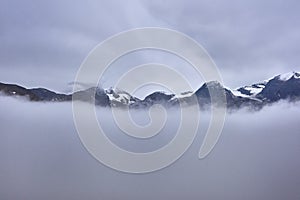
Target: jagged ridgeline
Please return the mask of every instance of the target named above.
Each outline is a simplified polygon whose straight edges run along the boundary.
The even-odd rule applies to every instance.
[[[266,105],[283,100],[296,101],[300,100],[300,73],[293,72],[290,73],[279,75],[265,81],[247,86],[241,87],[235,90],[228,89],[220,84],[219,82],[213,81],[205,83],[196,91],[187,91],[180,94],[168,94],[164,92],[155,92],[147,96],[142,100],[133,96],[125,91],[117,89],[105,89],[94,87],[88,89],[75,92],[71,94],[62,94],[54,92],[44,88],[37,88],[29,89],[13,84],[0,83],[0,92],[5,95],[10,96],[24,96],[30,101],[53,102],[60,102],[76,100],[87,102],[93,102],[97,105],[107,107],[121,107],[128,106],[131,108],[146,108],[156,104],[161,104],[167,107],[173,107],[179,104],[179,102],[187,106],[195,101],[191,100],[197,97],[198,103],[201,107],[209,106],[211,104],[211,100],[209,91],[214,90],[223,92],[227,101],[227,107],[231,109],[236,109],[244,107],[248,107],[254,109],[259,109]]]

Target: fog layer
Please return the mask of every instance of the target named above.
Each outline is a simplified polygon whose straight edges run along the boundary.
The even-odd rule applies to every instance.
[[[258,112],[239,111],[234,113],[228,114],[222,134],[219,141],[209,156],[202,160],[198,160],[198,154],[207,126],[208,114],[204,114],[198,135],[191,147],[179,160],[172,165],[160,171],[139,175],[128,174],[115,171],[101,164],[88,153],[82,145],[75,128],[73,120],[71,103],[33,103],[6,97],[0,97],[0,199],[6,200],[13,199],[36,200],[43,199],[48,200],[117,199],[127,200],[152,199],[170,199],[174,200],[189,199],[222,200],[226,199],[263,200],[298,200],[300,196],[300,125],[299,121],[300,111],[299,104],[282,103],[267,107]],[[132,151],[148,151],[165,143],[173,136],[169,133],[179,125],[175,121],[179,118],[174,117],[175,122],[169,121],[161,134],[165,133],[166,137],[154,138],[150,146],[146,141],[130,143],[129,138],[122,136],[118,137],[119,131],[112,131],[113,135],[107,136],[117,144]],[[100,109],[96,112],[101,116],[108,116],[109,110]],[[105,122],[106,129],[115,125]],[[133,119],[140,118],[139,113],[136,118],[133,113]]]

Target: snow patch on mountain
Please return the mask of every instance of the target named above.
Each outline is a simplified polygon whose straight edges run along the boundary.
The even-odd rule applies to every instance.
[[[277,79],[281,81],[287,81],[291,79],[292,78],[296,79],[300,79],[300,73],[298,72],[292,71],[294,72],[290,72],[278,75],[268,80],[269,81],[273,79]]]
[[[263,90],[264,86],[260,86],[262,85],[258,86],[248,86],[244,87],[244,89],[249,91],[251,94],[251,96],[253,96],[259,93]]]
[[[135,102],[134,98],[128,93],[124,91],[117,89],[110,88],[106,90],[105,91],[105,92],[109,98],[109,99],[111,102],[116,103],[127,104],[127,105],[131,104]]]
[[[246,98],[250,96],[245,94],[244,94],[237,90],[229,90],[236,96],[241,97],[245,97]]]
[[[279,80],[286,81],[293,77],[295,74],[294,72],[290,72],[288,73],[287,73],[279,75],[278,79],[279,77]]]
[[[253,97],[260,93],[265,87],[267,83],[268,82],[265,82],[263,83],[254,84],[250,86],[246,86],[236,89],[235,92],[233,92],[236,96],[240,96],[245,97],[246,94],[246,97]]]
[[[192,91],[186,91],[188,92],[183,92],[179,94],[177,94],[171,98],[171,100],[178,99],[180,99],[190,97],[194,94]]]

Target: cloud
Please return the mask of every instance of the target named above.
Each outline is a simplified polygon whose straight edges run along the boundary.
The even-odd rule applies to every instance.
[[[209,156],[202,160],[198,160],[197,155],[210,117],[203,112],[201,116],[201,128],[196,139],[190,149],[177,162],[163,170],[153,173],[138,175],[125,174],[110,169],[97,162],[85,149],[78,138],[72,118],[71,103],[35,103],[16,100],[9,97],[0,97],[0,114],[0,156],[1,160],[0,171],[0,194],[3,199],[15,199],[20,197],[33,200],[42,198],[47,199],[142,199],[180,199],[184,198],[193,199],[256,199],[297,199],[299,195],[300,166],[299,155],[299,122],[298,117],[300,113],[299,105],[282,103],[267,107],[260,111],[252,113],[241,111],[228,115],[220,140]],[[132,149],[141,147],[136,143],[130,143],[122,137],[114,137],[115,141],[123,145],[130,144]],[[107,110],[99,110],[100,116],[107,116]],[[144,143],[149,147],[158,144]],[[117,131],[112,134],[122,134]],[[162,139],[170,139],[168,136]]]
[[[199,1],[193,0],[188,2],[180,0],[170,1],[130,1],[125,3],[119,0],[113,1],[62,1],[41,2],[32,0],[24,2],[16,0],[17,1],[2,1],[0,8],[0,21],[1,25],[0,34],[0,79],[4,82],[12,82],[32,87],[39,86],[49,87],[58,91],[63,91],[69,81],[73,81],[78,68],[91,49],[106,38],[121,31],[139,27],[154,26],[170,28],[181,31],[194,38],[205,47],[218,66],[224,78],[225,84],[232,88],[263,80],[277,74],[295,70],[299,72],[299,61],[297,53],[299,49],[299,38],[300,28],[298,20],[300,2],[291,0],[287,1],[278,0],[274,1],[254,1],[248,2],[235,0],[227,1]]]
[[[61,91],[65,87],[68,82],[73,81],[77,71],[84,59],[93,48],[108,37],[121,31],[137,27],[146,26],[162,25],[163,24],[154,23],[152,18],[142,4],[137,1],[132,1],[123,5],[123,1],[91,1],[87,2],[77,1],[54,1],[42,3],[38,1],[30,0],[25,3],[22,1],[5,1],[1,2],[1,22],[0,39],[1,44],[0,53],[0,77],[1,81],[19,83],[23,85],[33,87],[41,85]]]
[[[228,86],[235,87],[239,86],[247,82],[251,83],[265,79],[275,74],[299,69],[299,61],[296,54],[299,50],[296,44],[300,42],[298,36],[300,31],[297,20],[298,16],[299,2],[295,1],[253,1],[249,2],[232,0],[234,1],[189,1],[189,3],[182,1],[172,1],[172,9],[169,9],[170,1],[163,4],[156,2],[150,4],[152,13],[178,29],[178,30],[186,33],[194,38],[208,50],[223,74]],[[236,75],[236,70],[239,70],[239,76]]]

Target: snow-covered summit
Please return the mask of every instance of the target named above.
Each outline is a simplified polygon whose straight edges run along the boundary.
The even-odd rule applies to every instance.
[[[300,79],[300,73],[296,72],[288,72],[290,73],[286,73],[275,76],[271,78],[260,83],[253,84],[248,86],[241,87],[234,90],[232,90],[233,94],[237,96],[244,97],[254,97],[256,96],[263,91],[263,90],[269,82],[276,81],[284,82],[289,80],[293,78],[296,79]]]
[[[135,102],[135,98],[133,97],[128,93],[124,91],[117,88],[108,88],[110,89],[106,89],[105,92],[109,98],[110,102],[111,100],[112,104],[114,104],[118,103],[128,105]]]
[[[300,73],[296,72],[291,72],[283,74],[276,76],[276,78],[277,76],[279,80],[284,81],[290,80],[292,78],[299,79],[300,77]]]

